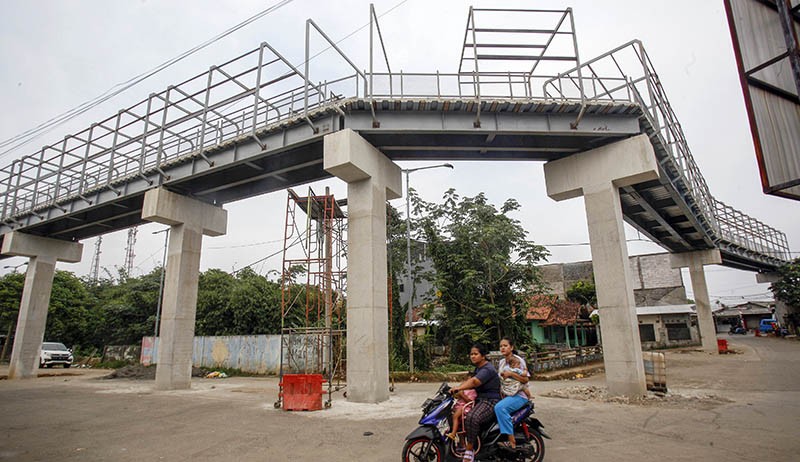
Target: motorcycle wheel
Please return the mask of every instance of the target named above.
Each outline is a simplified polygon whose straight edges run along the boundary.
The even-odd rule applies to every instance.
[[[432,441],[429,438],[421,437],[407,440],[403,448],[403,462],[443,462],[444,458],[442,445]],[[424,455],[427,450],[427,457]]]
[[[540,462],[544,459],[545,453],[545,447],[543,438],[539,432],[533,429],[530,433],[530,440],[527,442],[533,447],[533,454],[524,458],[524,462]]]

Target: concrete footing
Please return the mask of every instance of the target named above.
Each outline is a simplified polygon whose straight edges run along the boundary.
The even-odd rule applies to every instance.
[[[349,128],[324,137],[324,169],[348,183],[348,265],[347,282],[347,375],[348,401],[364,403],[376,403],[389,400],[387,253],[386,246],[386,200],[401,197],[401,169],[388,158]]]
[[[216,236],[226,233],[227,213],[224,209],[159,188],[146,192],[142,214],[143,219],[170,225],[170,232],[163,292],[161,321],[155,385],[157,389],[170,390],[190,388],[192,356],[201,249],[203,235]]]
[[[718,348],[716,340],[716,329],[711,310],[710,301],[704,270],[705,265],[722,263],[721,255],[718,248],[670,255],[672,268],[688,267],[693,291],[702,346],[703,351],[718,355]]]
[[[658,178],[658,170],[652,146],[645,134],[545,164],[544,169],[548,195],[557,201],[584,196],[599,310],[608,394],[628,396],[635,398],[644,395],[646,388],[640,341],[620,201],[619,188]]]
[[[82,254],[82,244],[14,232],[3,237],[2,254],[6,255],[30,257],[28,266],[20,306],[13,347],[9,367],[9,379],[36,378],[39,364],[39,353],[44,336],[56,261],[79,262]]]

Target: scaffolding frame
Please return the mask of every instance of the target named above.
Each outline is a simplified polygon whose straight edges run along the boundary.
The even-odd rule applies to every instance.
[[[327,381],[327,398],[325,408],[331,407],[333,392],[344,388],[342,381],[346,356],[346,342],[345,331],[342,327],[344,322],[344,299],[346,276],[346,216],[342,208],[343,203],[338,202],[327,187],[324,195],[316,195],[310,187],[307,196],[301,196],[288,188],[285,224],[283,258],[281,278],[281,346],[279,395],[274,407],[281,407],[283,400],[283,375],[291,373],[320,373]]]

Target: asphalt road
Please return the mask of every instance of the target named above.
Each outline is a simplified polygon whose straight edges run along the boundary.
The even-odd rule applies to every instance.
[[[191,391],[153,391],[152,381],[98,379],[108,370],[42,370],[50,376],[24,381],[0,380],[0,461],[194,461],[217,460],[258,461],[399,461],[405,435],[414,428],[419,417],[419,405],[439,384],[398,384],[389,402],[379,405],[350,404],[337,391],[331,410],[293,413],[273,409],[278,387],[275,378],[194,379]],[[543,397],[549,391],[571,387],[603,386],[603,374],[579,380],[533,383],[538,415],[553,439],[546,441],[546,461],[743,461],[747,460],[800,461],[800,341],[723,335],[740,354],[713,356],[697,351],[667,352],[668,384],[672,396],[686,398],[673,403],[649,405]]]

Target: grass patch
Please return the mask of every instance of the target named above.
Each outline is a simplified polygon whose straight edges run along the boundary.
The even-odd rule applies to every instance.
[[[110,369],[119,369],[128,366],[133,365],[139,363],[125,360],[109,360],[111,361],[99,362],[92,365],[93,368]],[[78,360],[73,364],[81,364]]]
[[[390,374],[392,379],[397,382],[462,382],[468,375],[462,371],[456,372],[420,371],[413,372],[413,374],[407,371],[397,371]]]

